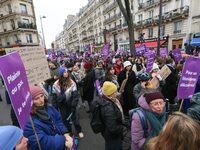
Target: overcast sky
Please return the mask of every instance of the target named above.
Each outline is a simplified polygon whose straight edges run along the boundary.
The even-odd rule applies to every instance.
[[[51,47],[51,41],[52,43],[55,39],[56,35],[62,31],[65,20],[68,17],[66,16],[70,14],[77,15],[75,14],[79,12],[79,9],[87,4],[88,0],[33,0],[34,4],[37,22],[37,27],[40,34],[42,35],[41,29],[40,16],[46,16],[46,18],[43,18],[42,21],[45,39],[47,49]]]

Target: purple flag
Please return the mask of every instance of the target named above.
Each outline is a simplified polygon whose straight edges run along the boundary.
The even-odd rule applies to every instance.
[[[172,54],[176,62],[178,62],[182,59],[181,50],[179,49],[174,49],[172,52]]]
[[[160,48],[160,56],[164,58],[166,58],[168,56],[168,52],[167,48]]]
[[[145,45],[141,45],[138,47],[136,47],[136,55],[139,56],[143,55],[146,51],[146,46]]]
[[[103,52],[104,59],[108,59],[107,58],[109,54],[109,44],[105,44],[107,45],[104,45]]]
[[[30,91],[24,66],[22,61],[17,51],[16,53],[11,53],[7,55],[0,57],[0,64],[4,64],[2,65],[0,65],[0,72],[2,76],[7,90],[10,98],[11,99],[11,103],[15,112],[17,118],[21,128],[24,129],[26,123],[29,117],[30,110],[32,105],[32,100]]]
[[[146,71],[149,72],[152,70],[154,61],[155,55],[154,53],[150,53],[148,56],[147,65]]]
[[[103,95],[102,90],[99,80],[96,80],[95,83],[95,85],[99,95],[102,95],[102,93]]]
[[[193,96],[195,89],[196,85],[200,72],[200,68],[199,66],[200,62],[200,58],[187,57],[186,62],[185,62],[181,77],[179,81],[178,89],[177,94],[178,94],[178,98],[181,99],[191,98]]]

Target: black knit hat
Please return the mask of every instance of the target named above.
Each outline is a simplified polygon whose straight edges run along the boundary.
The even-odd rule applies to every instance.
[[[146,101],[148,104],[152,101],[157,99],[161,99],[165,100],[165,99],[161,92],[156,92],[152,93],[146,93],[144,96],[146,100]]]

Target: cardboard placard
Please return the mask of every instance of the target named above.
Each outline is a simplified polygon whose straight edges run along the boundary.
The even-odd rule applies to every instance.
[[[20,55],[22,60],[25,67],[26,73],[28,80],[29,84],[32,85],[37,84],[44,81],[45,80],[49,78],[50,78],[50,72],[47,61],[44,49],[42,47],[36,46],[34,47],[25,47],[13,48],[5,49],[5,50],[7,54],[12,52],[15,51],[19,52]]]

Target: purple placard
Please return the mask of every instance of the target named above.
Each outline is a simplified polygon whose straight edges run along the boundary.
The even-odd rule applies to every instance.
[[[154,53],[150,53],[148,56],[147,65],[146,72],[150,72],[152,70],[154,61],[155,55]]]
[[[18,52],[14,52],[16,53],[11,53],[7,55],[0,57],[0,64],[4,64],[2,65],[0,65],[0,72],[2,76],[7,90],[10,98],[11,99],[11,103],[15,112],[17,118],[21,128],[24,129],[26,123],[29,117],[30,110],[32,105],[32,99],[29,87],[25,70],[23,63]]]
[[[143,55],[146,51],[146,46],[145,45],[141,45],[138,47],[136,47],[136,55],[139,56]]]
[[[188,57],[185,62],[181,77],[179,81],[178,90],[177,89],[178,98],[181,99],[191,98],[193,96],[195,89],[196,85],[200,72],[200,68],[199,66],[200,62],[200,58],[198,58]]]
[[[178,62],[182,59],[181,50],[179,49],[174,49],[172,52],[172,54],[176,62]]]
[[[168,52],[167,48],[160,48],[160,56],[164,58],[166,58],[168,56]]]
[[[95,85],[99,95],[102,95],[102,93],[103,95],[102,90],[99,80],[96,80],[95,83]]]
[[[103,52],[104,59],[108,59],[107,58],[109,54],[109,44],[105,44],[107,45],[104,45]]]

